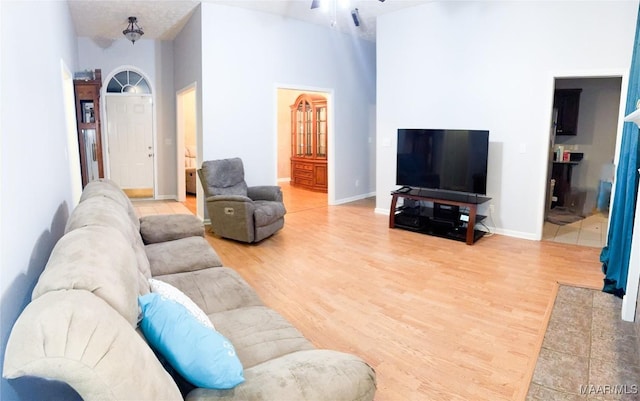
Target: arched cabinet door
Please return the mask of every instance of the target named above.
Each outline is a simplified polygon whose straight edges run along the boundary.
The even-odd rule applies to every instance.
[[[291,185],[321,192],[327,192],[327,138],[328,134],[327,111],[327,100],[323,95],[305,93],[299,96],[291,107]]]

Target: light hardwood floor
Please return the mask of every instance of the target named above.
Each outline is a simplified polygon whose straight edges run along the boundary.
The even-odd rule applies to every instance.
[[[521,400],[525,398],[559,282],[600,289],[602,282],[598,249],[567,244],[523,240],[497,235],[483,238],[471,247],[459,242],[388,228],[388,216],[374,214],[374,199],[369,199],[338,206],[326,206],[317,194],[293,189],[283,184],[288,211],[284,229],[259,244],[249,245],[223,239],[208,233],[207,238],[226,266],[234,267],[257,291],[265,303],[281,313],[318,347],[335,349],[358,354],[376,369],[378,384],[376,400],[488,400]]]

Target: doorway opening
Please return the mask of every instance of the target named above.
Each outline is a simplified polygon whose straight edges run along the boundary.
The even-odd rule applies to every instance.
[[[622,77],[588,77],[556,78],[554,84],[554,103],[550,128],[550,139],[548,169],[547,203],[545,207],[543,231],[543,240],[581,245],[601,248],[606,244],[609,208],[619,121]]]
[[[143,73],[129,68],[125,68],[111,74],[106,88],[105,99],[105,111],[107,131],[107,164],[110,178],[116,182],[130,198],[155,198],[155,136],[153,124],[153,101],[151,88]]]
[[[176,118],[177,124],[177,170],[178,179],[177,186],[177,200],[185,205],[193,214],[198,215],[197,207],[198,191],[198,180],[197,173],[198,163],[197,131],[198,133],[196,101],[197,89],[195,82],[185,88],[177,92],[176,96],[177,114]]]
[[[333,168],[332,163],[333,157],[332,146],[333,130],[331,92],[319,89],[290,88],[280,87],[277,91],[277,175],[278,183],[282,188],[289,213],[319,207],[327,207],[333,193]],[[305,110],[303,105],[298,114],[296,101],[302,98],[309,99],[309,109]],[[298,135],[308,143],[302,146],[301,141],[296,145],[293,140],[294,135]],[[314,101],[324,102],[324,111],[313,107]],[[297,114],[301,116],[300,121],[303,127],[294,127]],[[317,189],[324,185],[325,191]],[[305,149],[301,151],[297,146],[301,146]]]

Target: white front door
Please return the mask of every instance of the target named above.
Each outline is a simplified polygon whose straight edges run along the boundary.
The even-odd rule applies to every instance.
[[[106,95],[106,110],[108,125],[108,147],[110,178],[120,185],[130,197],[143,197],[148,198],[154,196],[154,158],[152,116],[152,96],[134,96]]]

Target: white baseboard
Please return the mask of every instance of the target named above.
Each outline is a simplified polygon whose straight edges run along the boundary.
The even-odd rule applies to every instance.
[[[371,192],[369,193],[363,194],[352,197],[336,200],[330,205],[338,205],[353,202],[359,200],[365,199],[376,195],[376,192]]]
[[[506,236],[523,239],[534,241],[541,241],[535,234],[531,233],[522,232],[511,230],[499,229],[494,227],[490,227],[493,233]]]
[[[386,208],[375,208],[374,211],[374,213],[384,215],[389,215],[390,210]]]

